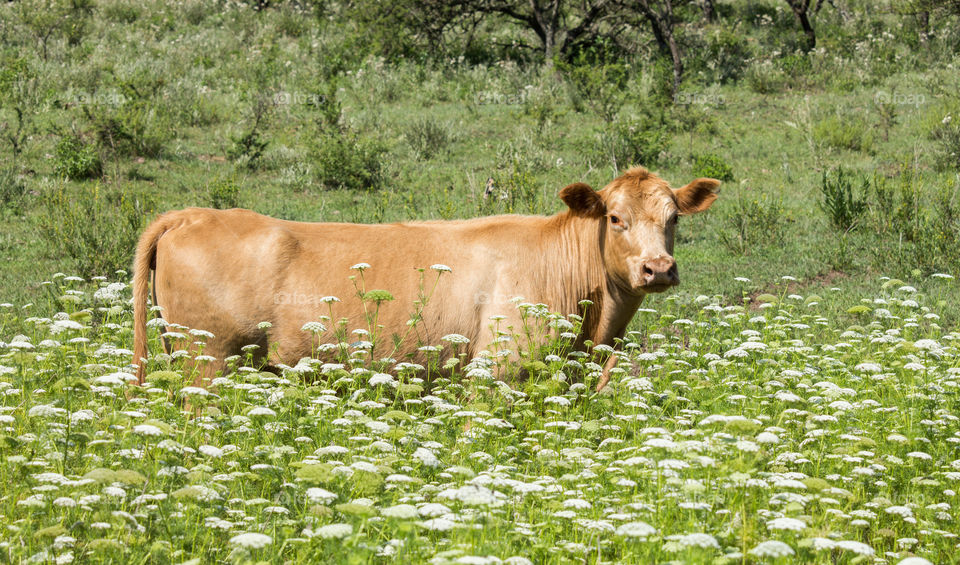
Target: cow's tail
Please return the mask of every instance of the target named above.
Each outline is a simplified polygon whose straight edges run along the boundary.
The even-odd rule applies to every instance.
[[[167,217],[160,217],[148,226],[139,240],[134,261],[133,292],[133,313],[134,335],[133,363],[137,365],[137,377],[140,384],[144,383],[146,360],[148,355],[147,336],[147,303],[151,273],[154,267],[157,245],[161,236],[169,229],[170,223]]]

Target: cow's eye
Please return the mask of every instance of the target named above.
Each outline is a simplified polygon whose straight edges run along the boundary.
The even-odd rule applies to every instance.
[[[612,213],[609,217],[610,219],[610,223],[614,225],[619,225],[622,223],[620,218],[616,215]]]

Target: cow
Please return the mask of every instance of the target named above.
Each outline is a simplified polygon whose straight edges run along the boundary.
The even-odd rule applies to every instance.
[[[424,360],[423,344],[440,345],[440,337],[456,333],[469,339],[460,351],[471,358],[483,350],[498,351],[505,334],[519,336],[523,319],[511,296],[546,305],[552,313],[584,315],[576,346],[582,348],[586,341],[615,346],[647,294],[663,292],[680,283],[673,248],[678,217],[704,211],[714,202],[720,181],[701,177],[678,189],[642,167],[633,167],[597,192],[585,183],[573,183],[558,192],[567,209],[551,216],[504,215],[453,221],[422,221],[387,224],[311,223],[280,220],[242,209],[221,210],[192,208],[164,213],[148,226],[140,238],[134,261],[134,360],[142,384],[147,360],[147,304],[152,272],[153,301],[166,323],[212,332],[204,348],[203,381],[225,368],[224,359],[255,343],[258,359],[269,367],[296,364],[301,358],[316,356],[318,342],[334,342],[336,326],[350,330],[360,328],[382,333],[369,358],[389,357],[417,362]],[[617,359],[612,355],[596,388],[602,390]],[[435,281],[426,269],[432,265],[441,271]],[[374,339],[361,333],[346,340]]]

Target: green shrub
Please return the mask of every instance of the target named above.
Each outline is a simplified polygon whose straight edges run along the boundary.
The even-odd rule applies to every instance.
[[[960,115],[955,117],[951,114],[947,114],[937,126],[931,131],[930,136],[936,143],[937,155],[937,159],[940,166],[960,171]]]
[[[387,149],[378,141],[366,138],[351,131],[331,131],[322,133],[314,142],[311,152],[316,168],[317,181],[325,188],[331,189],[372,190],[379,189],[383,183],[382,158]]]
[[[609,126],[600,132],[597,138],[596,150],[600,157],[609,160],[617,170],[624,169],[632,165],[643,165],[649,167],[659,162],[669,146],[670,137],[665,125],[657,122],[653,119],[647,117],[639,119],[622,121]]]
[[[404,135],[418,159],[428,160],[445,150],[451,140],[451,134],[446,126],[433,118],[425,117],[416,120],[407,127]]]
[[[17,215],[22,214],[23,210],[22,205],[27,192],[26,182],[11,168],[0,169],[0,211],[10,210]]]
[[[227,179],[219,179],[210,184],[208,188],[208,192],[210,203],[213,208],[222,209],[236,208],[240,207],[240,184],[234,179],[231,178]]]
[[[960,193],[953,179],[933,186],[926,186],[924,180],[915,168],[905,165],[893,179],[877,176],[873,180],[873,198],[870,210],[871,231],[878,236],[880,243],[871,247],[874,265],[887,273],[898,268],[902,273],[916,268],[928,273],[960,270]]]
[[[568,86],[572,105],[576,111],[581,112],[590,109],[608,123],[612,123],[626,100],[626,96],[630,93],[628,67],[621,63],[591,64],[584,61],[579,61],[573,64],[558,64]]]
[[[384,179],[382,157],[388,149],[378,140],[368,138],[355,131],[343,119],[341,107],[338,97],[336,80],[330,80],[320,89],[322,94],[314,107],[317,112],[315,119],[317,132],[315,138],[309,140],[309,154],[315,167],[316,180],[321,186],[328,189],[375,190],[381,188]]]
[[[537,181],[530,171],[518,161],[509,170],[498,172],[492,177],[493,181],[489,189],[491,193],[485,194],[481,204],[480,213],[484,214],[499,213],[538,213],[540,209],[540,201]]]
[[[111,275],[118,269],[129,269],[141,230],[154,214],[153,205],[142,196],[92,183],[84,184],[71,191],[61,182],[43,189],[40,196],[41,205],[37,220],[39,235],[44,241],[49,252],[60,258],[65,257],[72,262],[76,273],[84,277]]]
[[[712,178],[727,182],[734,181],[732,167],[728,164],[720,157],[714,154],[705,154],[694,157],[693,174],[696,177],[703,177]]]
[[[136,21],[141,16],[141,8],[137,3],[116,2],[105,4],[100,7],[101,12],[105,19],[122,24],[130,24]]]
[[[172,136],[172,129],[167,121],[148,100],[134,101],[127,99],[120,105],[101,105],[85,106],[84,111],[97,134],[99,145],[111,153],[122,156],[159,157],[162,153],[166,143]]]
[[[294,38],[300,37],[308,29],[311,19],[307,14],[290,6],[285,6],[279,10],[277,17],[276,26],[277,31],[286,36]]]
[[[848,117],[830,116],[814,124],[812,131],[813,137],[819,142],[834,148],[860,152],[871,152],[873,145],[873,137],[866,123],[860,119]]]
[[[724,83],[739,80],[743,74],[751,54],[751,50],[744,34],[735,29],[724,27],[709,37],[702,58],[702,64],[707,67],[707,71],[712,77],[714,82]]]
[[[725,207],[720,219],[723,226],[719,233],[720,241],[732,254],[744,255],[758,243],[764,247],[777,244],[783,241],[786,223],[790,221],[782,204],[782,200],[763,195],[752,199],[745,199],[742,191],[740,191],[733,205]]]
[[[745,76],[747,84],[752,91],[758,94],[770,94],[779,92],[785,88],[786,78],[781,70],[770,60],[760,60],[754,62],[746,71]]]
[[[100,177],[102,173],[102,163],[99,153],[94,145],[86,142],[77,135],[68,134],[60,139],[55,147],[54,168],[56,175],[72,180],[85,180]]]
[[[822,199],[817,202],[819,206],[826,214],[831,224],[837,229],[844,232],[854,229],[859,223],[867,208],[867,195],[870,185],[867,179],[861,178],[859,183],[851,180],[850,175],[844,172],[843,168],[839,166],[834,176],[824,171],[821,182],[821,189]],[[860,184],[860,189],[856,189],[856,184]]]

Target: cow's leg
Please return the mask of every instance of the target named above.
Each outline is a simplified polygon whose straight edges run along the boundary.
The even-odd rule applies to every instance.
[[[608,384],[610,377],[610,370],[616,366],[619,353],[613,353],[604,365],[602,374],[598,382],[595,390],[598,392],[602,391]]]

